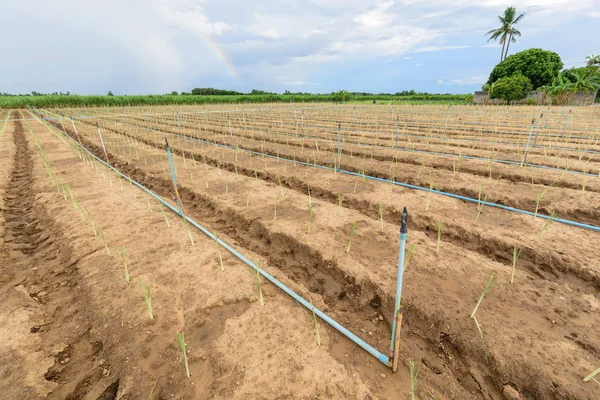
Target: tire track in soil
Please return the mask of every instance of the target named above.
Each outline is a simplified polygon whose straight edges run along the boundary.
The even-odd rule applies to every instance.
[[[34,163],[22,123],[16,119],[14,134],[15,153],[11,176],[4,198],[5,207],[2,211],[4,215],[6,231],[3,241],[8,244],[9,255],[12,260],[27,258],[32,264],[38,266],[20,283],[27,291],[30,297],[43,308],[44,321],[30,328],[31,334],[42,335],[43,348],[63,347],[54,355],[54,365],[47,370],[43,377],[48,381],[59,383],[58,388],[47,396],[56,399],[55,393],[58,389],[60,398],[68,400],[82,399],[103,377],[102,370],[89,363],[89,359],[102,355],[102,342],[89,343],[87,329],[68,338],[63,335],[65,330],[77,331],[76,327],[88,325],[84,317],[79,314],[76,304],[86,304],[85,299],[77,298],[73,292],[80,279],[76,268],[64,272],[65,265],[73,267],[71,260],[72,251],[61,231],[55,228],[44,207],[36,202],[33,184],[34,177],[33,170]],[[103,397],[103,400],[112,400],[114,397]],[[20,118],[15,111],[12,118]],[[65,386],[72,389],[63,390]]]
[[[595,296],[600,290],[600,275],[595,275],[590,271],[568,263],[568,258],[555,254],[541,253],[532,248],[526,247],[519,258],[519,267],[525,269],[538,278],[561,283],[567,283],[583,293],[591,293]],[[512,256],[513,246],[495,237],[485,237],[458,224],[446,222],[443,242],[449,242],[486,257],[493,261],[504,264],[508,268],[512,268]],[[282,185],[305,196],[306,184],[298,178],[282,176],[262,171],[257,172],[257,177],[262,180],[274,184],[279,184],[279,178]],[[347,193],[343,208],[350,208],[361,213],[372,220],[379,221],[379,206],[366,200],[357,199]],[[433,240],[437,240],[437,232],[436,221],[433,217],[414,211],[411,215],[412,228],[424,233]],[[206,160],[207,164],[225,169],[231,172],[236,172],[251,178],[255,177],[253,170],[198,153],[186,149],[185,152]],[[327,201],[334,205],[338,204],[338,194],[313,182],[311,186],[311,195],[315,198]],[[105,129],[117,134],[137,141],[161,150],[165,149],[164,144],[130,134],[108,127],[103,127]],[[395,209],[390,212],[387,208],[381,215],[386,222],[399,226],[401,211]],[[176,151],[177,145],[170,145],[175,154],[182,153]]]
[[[212,231],[222,232],[235,240],[237,245],[250,250],[267,258],[269,266],[275,267],[307,290],[321,294],[334,319],[347,321],[346,326],[362,331],[371,330],[374,337],[386,337],[390,335],[389,322],[385,329],[375,328],[368,324],[376,313],[386,315],[382,310],[392,310],[394,299],[384,293],[377,284],[366,280],[359,284],[333,261],[325,260],[318,251],[285,234],[273,233],[259,220],[250,220],[231,209],[220,207],[206,196],[196,193],[185,187],[179,187],[179,193],[189,215],[196,218]],[[407,331],[413,332],[403,339],[409,348],[417,348],[429,354],[428,359],[445,358],[447,371],[433,370],[437,374],[448,373],[463,390],[488,398],[501,398],[503,383],[490,366],[464,356],[469,353],[461,343],[454,342],[449,334],[432,328],[434,324],[441,329],[441,325],[408,303],[405,308],[409,317],[405,317]],[[108,155],[111,165],[154,192],[168,198],[174,198],[172,182],[144,171],[114,155],[109,150]],[[106,157],[101,147],[80,136],[82,145],[102,160]],[[478,380],[472,369],[478,369],[485,375],[485,379]],[[67,128],[66,133],[75,140],[75,133]],[[60,131],[61,125],[48,121]]]

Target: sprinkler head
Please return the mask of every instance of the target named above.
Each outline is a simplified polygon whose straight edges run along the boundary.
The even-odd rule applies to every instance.
[[[408,231],[407,226],[408,216],[408,212],[406,207],[404,207],[401,217],[401,227],[400,232],[406,234]]]

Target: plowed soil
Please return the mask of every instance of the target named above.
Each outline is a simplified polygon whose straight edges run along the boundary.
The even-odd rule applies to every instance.
[[[256,122],[267,118],[245,113],[246,128],[215,117],[206,128],[199,118],[174,114],[149,119],[141,114],[42,122],[33,118],[41,115],[14,112],[0,140],[1,264],[0,295],[6,305],[0,315],[0,364],[6,366],[0,377],[0,390],[9,398],[103,399],[238,398],[410,398],[409,359],[421,367],[418,399],[598,399],[600,386],[581,379],[600,366],[600,282],[598,232],[553,221],[537,239],[547,220],[486,206],[475,224],[478,204],[361,177],[365,174],[477,198],[481,190],[489,201],[534,212],[536,194],[548,187],[537,212],[594,225],[599,225],[600,177],[502,163],[424,155],[377,147],[380,139],[359,131],[344,136],[341,160],[337,160],[336,126],[302,136],[293,124],[259,128]],[[397,267],[399,219],[403,206],[410,210],[408,248],[414,247],[404,275],[400,368],[396,374],[323,322],[319,322],[321,345],[317,345],[312,314],[263,279],[264,307],[257,300],[257,281],[245,264],[224,250],[222,269],[215,242],[187,225],[152,198],[95,161],[75,143],[165,199],[177,205],[163,139],[167,138],[173,152],[179,193],[187,214],[281,281],[383,353],[389,352]],[[600,161],[574,158],[569,164],[573,170],[597,174]],[[471,313],[492,273],[497,284],[486,294],[477,312],[484,344]],[[154,320],[146,312],[139,280],[151,285]],[[174,336],[184,331],[191,376],[186,378],[182,352]],[[552,155],[538,148],[530,154],[530,163],[553,165]],[[358,177],[300,163],[309,161],[323,166],[338,164]],[[435,152],[453,152],[444,141],[420,143]],[[120,245],[124,247],[131,282],[126,282]],[[522,249],[511,284],[514,247]],[[513,157],[497,144],[493,152],[507,160]],[[476,146],[463,153],[486,157]],[[103,135],[106,154],[99,140],[98,127]]]

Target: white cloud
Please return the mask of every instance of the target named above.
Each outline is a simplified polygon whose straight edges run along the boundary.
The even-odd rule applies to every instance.
[[[444,81],[440,79],[441,80],[437,80],[437,84],[443,85],[444,83]]]
[[[469,85],[482,84],[486,82],[489,76],[485,75],[477,75],[470,77],[466,78],[452,79],[450,82],[455,85]]]
[[[416,64],[417,68],[418,67],[425,65],[424,63],[420,63]]]
[[[491,42],[484,45],[478,47],[482,48],[497,48],[502,47],[502,45],[496,42]]]
[[[470,48],[472,46],[464,45],[452,45],[450,46],[428,46],[422,47],[412,51],[413,53],[432,52],[446,50],[453,50]]]
[[[413,58],[409,56],[407,56],[403,58],[405,59],[403,60],[409,60]]]

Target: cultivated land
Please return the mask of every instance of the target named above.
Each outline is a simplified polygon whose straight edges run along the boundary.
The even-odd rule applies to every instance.
[[[410,398],[409,359],[421,366],[417,398],[455,399],[598,399],[600,385],[582,379],[600,366],[600,143],[600,112],[599,108],[434,106],[249,104],[242,105],[48,109],[0,112],[0,181],[1,299],[6,306],[0,316],[0,364],[7,366],[0,378],[0,390],[11,398],[131,399],[144,398]],[[172,151],[179,196],[187,215],[325,313],[384,354],[388,355],[396,285],[400,216],[404,206],[410,212],[407,249],[412,250],[404,272],[400,367],[396,374],[320,319],[318,347],[313,314],[264,278],[259,283],[248,265],[97,159],[101,160],[178,208],[164,138]],[[184,331],[191,377],[186,377],[183,354],[174,336]],[[139,281],[150,285],[154,320],[147,313]],[[469,317],[492,273],[497,285],[486,293],[474,319]],[[131,281],[126,283],[120,246],[124,246]],[[521,254],[514,264],[514,248]]]

